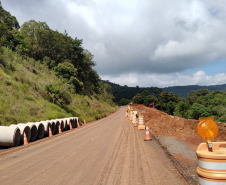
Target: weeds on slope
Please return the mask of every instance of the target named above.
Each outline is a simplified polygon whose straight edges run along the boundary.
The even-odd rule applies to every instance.
[[[47,66],[31,58],[21,56],[2,46],[0,53],[0,125],[7,125],[21,123],[32,122],[51,119],[75,116],[78,116],[82,122],[85,118],[87,122],[89,121],[96,120],[113,112],[118,108],[107,97],[100,95],[95,95],[91,97],[75,94],[69,84],[66,83],[62,80],[55,76],[54,71],[49,70]]]

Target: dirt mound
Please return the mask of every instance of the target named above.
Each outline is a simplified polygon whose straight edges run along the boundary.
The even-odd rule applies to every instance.
[[[144,106],[145,105],[134,104],[132,107],[137,110],[145,111],[144,115],[143,113],[144,118],[144,122],[150,129],[153,135],[157,136],[155,137],[162,136],[169,136],[174,137],[182,141],[183,142],[189,142],[186,144],[195,145],[195,151],[201,142],[206,142],[198,135],[197,130],[197,126],[199,122],[198,120],[188,119],[181,118],[176,116],[172,116],[153,108],[149,108]],[[213,141],[225,141],[226,137],[224,130],[226,129],[226,124],[224,123],[217,122],[217,124],[219,128],[219,132],[217,136]]]
[[[170,147],[174,147],[174,149],[181,150],[180,145],[179,147],[177,143],[173,143],[166,145],[167,142],[163,143],[161,141],[164,137],[162,136],[168,136],[176,139],[183,144],[187,146],[188,149],[194,153],[197,149],[200,143],[205,142],[205,140],[200,137],[197,132],[197,126],[199,122],[198,120],[179,118],[181,117],[172,116],[153,108],[148,108],[143,105],[135,104],[131,106],[136,110],[139,110],[146,113],[141,114],[144,116],[144,123],[149,127],[151,132],[160,142],[162,146],[166,147],[169,152]],[[179,167],[181,171],[185,171],[186,174],[192,178],[197,182],[197,176],[196,172],[197,166],[197,160],[194,156],[190,158],[186,157],[188,155],[179,155],[181,154],[171,152],[171,154],[180,165],[182,169]],[[219,130],[217,137],[212,140],[215,141],[226,141],[225,129],[226,131],[226,124],[218,122],[217,123]]]

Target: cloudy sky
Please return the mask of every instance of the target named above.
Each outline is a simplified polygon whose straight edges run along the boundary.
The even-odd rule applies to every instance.
[[[20,25],[27,21],[33,19],[37,21],[47,22],[51,29],[62,32],[66,29],[70,36],[83,39],[83,46],[91,52],[94,56],[94,61],[98,64],[95,68],[102,79],[111,81],[121,85],[148,87],[152,86],[163,87],[183,85],[207,85],[226,84],[226,11],[225,0],[141,0],[43,0],[1,0],[3,7],[18,19]]]

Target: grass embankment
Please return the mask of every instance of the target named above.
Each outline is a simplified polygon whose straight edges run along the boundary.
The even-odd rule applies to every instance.
[[[87,96],[75,94],[70,91],[70,86],[56,76],[55,77],[54,71],[50,71],[47,66],[43,64],[39,61],[35,61],[34,59],[23,57],[5,48],[1,48],[0,55],[0,125],[6,125],[30,122],[75,116],[78,116],[81,121],[85,120],[88,121],[96,120],[109,114],[116,111],[117,107],[108,97],[103,94],[99,95]],[[57,89],[57,92],[62,92],[60,95],[64,96],[65,94],[70,97],[71,103],[64,106],[59,106],[63,98],[58,98],[59,94],[48,92],[47,88],[50,84],[54,86],[55,90]]]

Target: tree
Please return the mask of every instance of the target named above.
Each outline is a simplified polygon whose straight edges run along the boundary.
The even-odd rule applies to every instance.
[[[131,100],[123,98],[122,98],[119,103],[119,105],[128,105],[131,101]]]
[[[81,82],[74,76],[70,76],[70,81],[69,79],[68,84],[72,84],[74,87],[76,93],[81,94],[83,90],[83,82]]]
[[[55,72],[56,70],[56,75],[59,76],[63,77],[64,78],[70,79],[72,75],[73,77],[77,76],[77,69],[75,68],[74,67],[72,63],[69,62],[71,61],[65,60],[65,62],[61,63],[59,63],[57,67],[54,68]]]
[[[208,117],[212,115],[212,114],[211,110],[200,104],[196,103],[194,103],[191,107],[191,112],[190,114],[191,118],[195,119],[199,119],[201,117]]]
[[[173,102],[171,101],[167,103],[167,108],[166,112],[171,115],[173,115],[176,105],[177,104]]]
[[[202,96],[204,96],[210,93],[211,92],[207,89],[198,89],[198,93]]]
[[[172,92],[168,93],[168,92],[164,90],[159,96],[158,98],[158,102],[157,107],[161,107],[161,109],[159,110],[165,111],[167,110],[167,106],[168,102],[172,101],[173,102],[177,102],[177,99],[175,95],[174,96]]]
[[[144,90],[141,94],[144,104],[145,103],[149,94],[147,90]]]
[[[13,50],[15,50],[16,46],[21,43],[21,36],[18,30],[19,30],[20,26],[16,18],[16,17],[13,16],[7,11],[3,8],[1,2],[0,3],[0,47],[3,46],[7,47]]]
[[[143,104],[143,99],[141,94],[139,93],[133,97],[132,102],[135,103],[139,104]]]
[[[199,97],[198,91],[197,93],[196,91],[191,91],[187,97],[186,100],[188,100],[190,104],[191,105],[196,102]]]
[[[189,103],[187,102],[179,102],[178,104],[178,108],[180,115],[181,113],[182,118],[184,118],[185,113],[188,109],[189,107]]]
[[[151,95],[148,95],[144,103],[145,106],[147,106],[151,103],[152,103],[156,104],[158,101],[158,100],[155,96]]]
[[[214,96],[211,92],[210,94],[206,94],[205,96],[200,99],[200,101],[202,105],[207,106],[211,105],[210,101],[211,103],[211,101],[214,97]]]
[[[141,94],[142,97],[146,98],[149,94],[147,90],[144,90]]]
[[[210,100],[210,104],[214,106],[225,104],[225,100],[223,95],[221,94],[216,94],[214,98]]]

